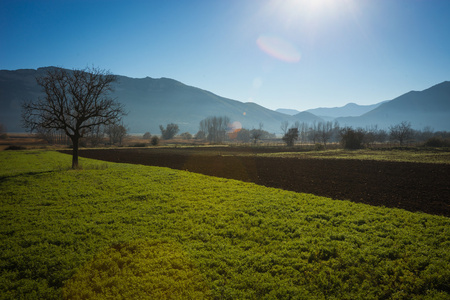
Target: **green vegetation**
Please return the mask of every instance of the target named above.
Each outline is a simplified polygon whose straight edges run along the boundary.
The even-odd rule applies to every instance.
[[[35,151],[2,151],[0,155],[0,299],[79,299],[86,296],[92,299],[308,299],[448,299],[450,295],[450,218],[377,207],[268,188],[249,183],[212,177],[164,168],[108,163],[85,159],[80,159],[81,169],[69,170],[71,156],[53,152]]]
[[[321,159],[346,159],[369,160],[395,161],[404,162],[433,163],[439,163],[450,164],[450,149],[423,149],[410,147],[412,148],[390,149],[385,149],[381,150],[373,149],[349,150],[339,149],[319,151],[284,152],[258,154],[259,156],[276,157],[316,158]]]

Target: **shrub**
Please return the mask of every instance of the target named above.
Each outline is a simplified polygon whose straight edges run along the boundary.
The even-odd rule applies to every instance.
[[[153,136],[151,140],[151,145],[153,146],[157,146],[159,145],[159,141],[160,141],[158,137],[157,136]]]
[[[440,137],[433,137],[429,139],[424,143],[424,146],[431,147],[450,147],[450,140],[444,139],[443,139]]]
[[[164,130],[164,128],[161,124],[160,126],[161,134],[161,138],[165,140],[167,140],[171,139],[179,132],[179,128],[177,124],[171,123],[172,124],[168,124]]]
[[[193,135],[188,132],[185,132],[183,133],[179,136],[183,139],[188,140],[192,139]]]
[[[26,150],[26,147],[20,146],[12,145],[8,147],[4,150]]]
[[[146,144],[144,143],[137,143],[132,146],[133,147],[146,147]]]
[[[325,149],[325,146],[322,144],[316,143],[314,147],[315,152],[316,151],[320,151]]]
[[[151,132],[147,132],[143,135],[143,139],[150,140],[152,136],[150,133]]]
[[[341,142],[342,146],[346,149],[359,149],[363,148],[363,144],[364,138],[365,135],[363,130],[359,128],[355,130],[355,129],[348,127],[344,128],[340,131],[341,138]]]

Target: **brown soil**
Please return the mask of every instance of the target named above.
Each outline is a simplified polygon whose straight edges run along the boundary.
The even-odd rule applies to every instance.
[[[166,167],[250,182],[265,186],[329,197],[335,199],[345,199],[357,202],[380,206],[400,208],[414,212],[418,211],[450,217],[450,165],[361,160],[276,158],[235,155],[244,152],[275,152],[275,149],[253,148],[219,148],[174,149],[151,148],[143,149],[116,149],[80,150],[80,156],[116,162],[139,164]]]

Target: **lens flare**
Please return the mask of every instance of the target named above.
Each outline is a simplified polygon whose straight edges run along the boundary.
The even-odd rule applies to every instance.
[[[228,125],[228,132],[227,132],[230,139],[236,139],[239,132],[242,128],[242,124],[238,121],[234,121],[233,123],[229,124]]]
[[[300,53],[293,44],[286,40],[279,37],[266,35],[261,35],[256,42],[258,46],[262,51],[271,56],[275,58],[286,62],[293,63],[299,62],[301,57]]]

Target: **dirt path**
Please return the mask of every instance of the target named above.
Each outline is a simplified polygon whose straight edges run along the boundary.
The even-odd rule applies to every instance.
[[[292,191],[310,193],[335,199],[347,199],[352,201],[381,206],[402,208],[413,212],[418,211],[450,217],[450,165],[356,160],[274,158],[250,156],[236,156],[233,149],[222,148],[213,151],[209,150],[157,149],[115,149],[81,150],[80,156],[110,161],[166,167],[250,182],[270,187],[274,187]]]

